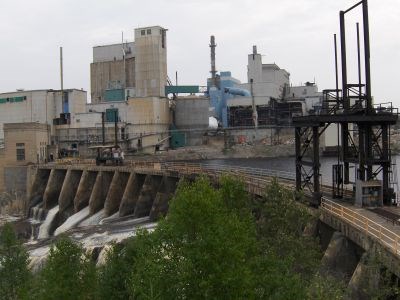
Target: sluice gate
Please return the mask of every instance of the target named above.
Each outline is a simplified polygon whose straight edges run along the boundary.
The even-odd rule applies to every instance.
[[[56,166],[46,166],[32,167],[31,183],[28,196],[29,202],[29,208],[28,215],[39,208],[46,211],[47,215],[53,212],[51,223],[47,227],[47,233],[41,236],[46,237],[59,232],[58,228],[64,224],[71,216],[76,216],[76,222],[71,225],[69,229],[81,222],[101,213],[102,218],[131,216],[133,219],[138,218],[149,217],[149,221],[154,221],[167,213],[170,200],[174,194],[180,177],[176,174],[165,175],[156,170],[135,169],[130,167],[108,167],[68,166],[58,165]]]

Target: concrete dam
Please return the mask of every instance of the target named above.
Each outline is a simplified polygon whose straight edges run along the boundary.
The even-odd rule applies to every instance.
[[[65,232],[74,239],[80,241],[86,249],[92,253],[92,257],[100,264],[104,261],[105,254],[111,242],[121,242],[125,239],[135,235],[135,230],[140,227],[151,230],[156,226],[158,218],[167,214],[170,201],[175,193],[179,181],[185,178],[191,180],[200,175],[208,176],[215,183],[222,174],[229,172],[243,179],[248,192],[255,198],[262,196],[266,186],[272,179],[277,177],[280,183],[290,188],[295,184],[289,173],[266,170],[262,172],[258,170],[238,167],[231,169],[184,163],[132,163],[126,166],[102,166],[80,164],[74,165],[47,165],[31,167],[28,178],[30,206],[29,212],[34,230],[32,241],[27,243],[33,269],[40,268],[45,260],[53,237]],[[319,238],[322,250],[325,254],[321,262],[321,270],[344,276],[349,280],[349,286],[355,289],[365,276],[365,264],[367,253],[378,252],[385,258],[385,267],[400,278],[400,237],[397,233],[398,228],[377,219],[360,209],[334,202],[323,196],[321,206],[317,209],[313,209],[313,213],[318,215],[317,222],[306,229],[304,233]]]
[[[46,219],[39,230],[35,235],[40,238],[45,238],[65,231],[92,217],[102,219],[110,217],[118,218],[129,216],[133,219],[148,217],[150,221],[154,221],[161,215],[165,215],[168,209],[168,203],[175,191],[179,180],[179,176],[165,175],[155,170],[134,170],[128,167],[98,167],[94,166],[88,167],[55,166],[43,167],[32,169],[31,180],[31,187],[29,193],[29,200],[30,216],[40,220],[46,214]]]

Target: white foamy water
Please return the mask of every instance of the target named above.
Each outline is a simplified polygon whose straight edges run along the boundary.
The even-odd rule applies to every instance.
[[[52,223],[59,211],[59,205],[58,205],[53,208],[49,210],[45,220],[43,224],[40,226],[39,230],[38,239],[48,238],[49,236],[49,230]]]
[[[105,210],[103,209],[101,210],[95,214],[91,216],[79,224],[79,227],[81,227],[97,225],[99,224],[101,220],[105,218]]]
[[[56,229],[54,235],[56,236],[67,231],[68,230],[75,227],[76,226],[81,222],[86,219],[87,219],[90,213],[89,209],[89,205],[67,219],[63,224]]]
[[[147,223],[145,224],[138,224],[134,227],[129,227],[121,229],[112,229],[99,233],[95,233],[87,236],[83,238],[79,238],[80,236],[79,234],[75,235],[75,233],[70,236],[75,240],[77,240],[82,244],[84,248],[89,249],[97,247],[102,247],[108,244],[113,243],[119,243],[128,238],[136,236],[136,232],[139,228],[143,228],[152,231],[157,225],[157,223]]]
[[[108,244],[104,246],[98,256],[96,265],[97,267],[105,265],[108,253],[112,249],[112,245],[110,244]]]
[[[81,244],[83,248],[90,253],[92,251],[97,248],[102,248],[97,259],[97,264],[100,265],[104,264],[106,260],[107,254],[113,243],[120,243],[129,238],[136,236],[138,228],[143,228],[152,231],[156,228],[157,222],[149,223],[149,217],[144,217],[146,218],[132,219],[121,218],[123,219],[119,222],[118,220],[112,220],[114,222],[96,226],[95,232],[90,233],[90,227],[80,229],[69,234],[69,237],[73,240]],[[30,261],[29,266],[33,273],[41,269],[46,262],[49,253],[50,245],[40,246],[37,248],[29,251]],[[75,223],[79,219],[76,215],[74,218],[74,222],[69,222],[69,224]],[[101,213],[96,217],[99,220]],[[34,245],[34,243],[28,243],[26,244]],[[80,215],[84,215],[83,211]]]
[[[43,205],[43,203],[41,201],[40,203],[33,207],[31,212],[31,218],[37,222],[41,222],[44,218],[46,214],[46,210],[42,207]]]
[[[102,219],[99,223],[100,224],[104,224],[109,223],[113,221],[118,220],[119,216],[119,212],[116,212],[116,213],[108,217]]]
[[[39,271],[43,266],[47,260],[48,254],[49,254],[50,246],[45,246],[30,251],[28,252],[30,257],[29,267],[32,272],[35,273]]]

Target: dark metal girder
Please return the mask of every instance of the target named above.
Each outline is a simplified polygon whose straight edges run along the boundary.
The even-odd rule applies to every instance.
[[[360,180],[368,180],[374,178],[380,173],[382,174],[383,195],[385,204],[390,204],[392,194],[389,176],[391,172],[390,131],[390,125],[396,125],[399,115],[393,107],[380,106],[375,108],[372,102],[371,86],[368,0],[362,0],[346,10],[340,12],[340,32],[342,89],[339,91],[338,76],[336,35],[334,40],[335,44],[336,90],[323,90],[323,97],[322,114],[316,115],[292,118],[292,123],[296,128],[296,186],[298,190],[306,186],[313,192],[313,204],[319,204],[320,193],[319,170],[319,138],[329,124],[341,124],[341,156],[338,160],[337,170],[343,173],[343,183],[341,176],[339,184],[349,184],[349,164],[353,163],[359,167],[357,173]],[[361,83],[361,66],[359,25],[357,24],[358,61],[358,84],[348,83],[347,72],[346,31],[345,14],[354,9],[362,4],[364,46],[364,75],[365,83]],[[351,137],[351,123],[357,125],[358,142]],[[303,161],[306,153],[311,155],[312,161]],[[343,167],[339,164],[339,160],[343,162]],[[341,90],[342,97],[338,97]],[[306,170],[304,165],[311,169]]]

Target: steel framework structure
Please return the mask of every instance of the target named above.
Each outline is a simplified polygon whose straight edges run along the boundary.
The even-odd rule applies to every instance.
[[[297,190],[309,189],[313,196],[310,204],[319,205],[321,197],[320,181],[319,142],[321,136],[330,124],[337,124],[338,132],[338,164],[333,166],[333,182],[332,197],[343,197],[343,184],[350,184],[350,164],[354,164],[356,168],[356,179],[365,181],[377,178],[378,174],[381,174],[384,204],[390,204],[393,194],[390,184],[389,176],[391,171],[390,136],[390,125],[396,124],[398,117],[398,111],[389,103],[383,105],[373,105],[371,90],[370,57],[369,23],[368,18],[368,5],[367,0],[362,0],[347,10],[340,12],[340,33],[342,89],[339,89],[336,37],[335,44],[336,89],[324,90],[323,95],[323,109],[319,115],[306,116],[293,118],[293,124],[295,128],[296,168],[296,186]],[[363,25],[365,83],[362,84],[359,27],[357,22],[358,66],[358,83],[354,84],[348,83],[347,74],[347,64],[345,14],[360,6],[362,7]]]

